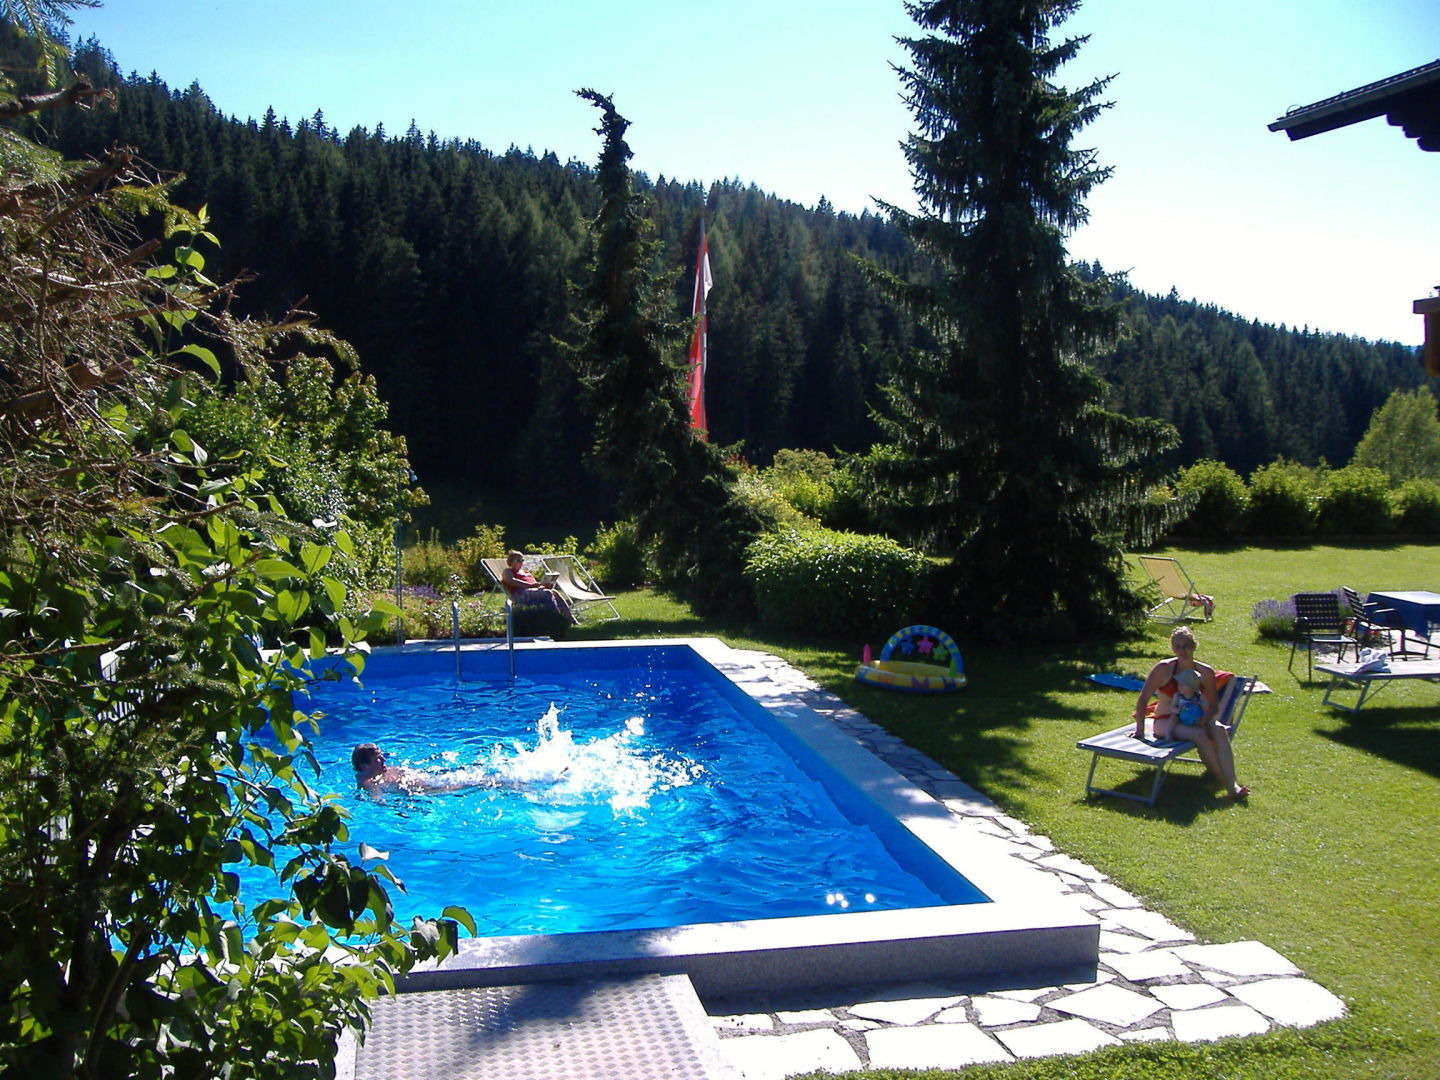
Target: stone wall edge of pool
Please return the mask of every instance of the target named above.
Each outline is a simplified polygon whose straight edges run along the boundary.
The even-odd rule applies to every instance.
[[[401,992],[643,973],[687,974],[701,994],[721,994],[953,976],[1015,976],[1021,985],[1041,971],[1074,982],[1094,977],[1098,952],[1098,925],[1091,919],[1058,920],[1048,906],[983,904],[692,925],[665,929],[465,939],[457,956],[400,979]]]

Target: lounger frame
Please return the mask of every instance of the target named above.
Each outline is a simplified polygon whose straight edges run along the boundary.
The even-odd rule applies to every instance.
[[[1315,665],[1315,669],[1331,677],[1321,703],[1353,714],[1359,713],[1368,699],[1372,699],[1386,686],[1398,681],[1421,680],[1440,683],[1440,660],[1398,660],[1382,671],[1361,671],[1359,663],[1324,663]],[[1346,684],[1359,689],[1358,699],[1351,705],[1334,697],[1335,692]]]

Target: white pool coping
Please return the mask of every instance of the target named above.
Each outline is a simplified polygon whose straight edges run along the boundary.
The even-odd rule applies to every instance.
[[[688,925],[654,929],[462,939],[457,955],[421,967],[398,981],[401,992],[649,973],[688,975],[701,995],[971,976],[1014,977],[1017,987],[1093,979],[1099,959],[1100,921],[1064,893],[1057,877],[1016,856],[1011,846],[956,815],[808,705],[798,690],[775,681],[746,654],[708,637],[583,642],[517,642],[516,657],[534,651],[680,646],[689,648],[727,678],[869,800],[991,899],[988,903]],[[450,642],[422,642],[374,650],[376,654],[443,653],[456,647]],[[461,652],[505,650],[504,642],[461,642]]]

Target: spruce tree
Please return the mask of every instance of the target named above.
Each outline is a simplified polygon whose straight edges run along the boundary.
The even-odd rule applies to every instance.
[[[1112,335],[1117,320],[1107,280],[1086,281],[1067,264],[1064,236],[1085,220],[1084,196],[1108,175],[1091,151],[1071,148],[1071,139],[1100,112],[1105,79],[1071,92],[1050,81],[1057,69],[1077,54],[1083,38],[1050,43],[1049,33],[1078,6],[1075,0],[942,0],[906,5],[925,36],[901,39],[912,66],[898,69],[917,128],[904,144],[921,208],[917,214],[888,208],[935,269],[924,281],[889,279],[889,287],[931,334],[930,346],[898,359],[885,392],[890,409],[883,426],[895,447],[879,466],[900,520],[920,543],[951,559],[938,576],[948,617],[1001,633],[1113,629],[1137,611],[1120,556],[1126,526],[1139,529],[1153,458],[1175,444],[1175,431],[1165,422],[1127,418],[1102,408],[1104,385],[1084,361]]]
[[[666,294],[654,275],[657,247],[643,197],[636,192],[624,135],[630,123],[616,111],[610,98],[589,89],[577,92],[603,112],[599,133],[604,141],[596,177],[602,203],[592,227],[593,253],[578,344],[572,351],[594,416],[595,432],[592,460],[616,487],[619,514],[636,520],[642,540],[653,548],[662,583],[685,595],[704,613],[749,614],[749,590],[742,587],[744,550],[763,525],[749,505],[736,497],[720,450],[699,438],[689,425],[681,350],[686,327],[665,315]]]

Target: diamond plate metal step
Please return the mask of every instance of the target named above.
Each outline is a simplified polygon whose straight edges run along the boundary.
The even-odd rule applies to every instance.
[[[739,1080],[737,1072],[721,1056],[715,1034],[688,979],[682,975],[649,975],[627,979],[561,982],[404,993],[375,1001],[371,1028],[364,1045],[354,1050],[353,1080],[663,1080]]]

